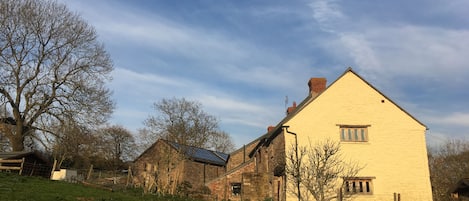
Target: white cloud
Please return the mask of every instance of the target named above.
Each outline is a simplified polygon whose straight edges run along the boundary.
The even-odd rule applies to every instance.
[[[461,30],[451,30],[439,28],[405,25],[390,27],[374,27],[365,32],[365,38],[375,51],[378,58],[383,64],[382,68],[383,72],[398,75],[406,75],[431,77],[436,77],[445,76],[447,79],[449,76],[460,77],[460,73],[468,73],[467,64],[469,60],[466,53],[469,51],[469,41],[465,39],[469,37],[469,31]]]
[[[342,22],[344,20],[345,16],[342,12],[338,3],[334,0],[316,0],[309,4],[313,11],[313,17],[318,23],[320,27],[323,31],[332,32],[332,33],[336,32],[336,26]]]
[[[205,95],[200,97],[199,96],[199,100],[204,103],[205,106],[208,107],[225,111],[230,112],[238,112],[245,113],[243,112],[260,113],[265,113],[267,112],[265,107],[252,104],[244,102],[230,98],[224,97],[218,97],[211,95]]]
[[[344,46],[348,53],[349,53],[350,57],[354,59],[354,63],[362,69],[372,69],[381,67],[381,63],[377,57],[375,52],[367,40],[362,34],[352,33],[344,33],[340,34],[339,41]]]
[[[117,85],[135,85],[133,86],[128,86],[132,88],[139,86],[145,86],[145,87],[157,85],[162,85],[174,87],[183,87],[188,85],[179,79],[172,78],[165,76],[159,76],[155,74],[147,73],[138,73],[134,71],[128,69],[122,68],[115,68],[112,75],[114,79],[113,82]]]
[[[437,116],[432,116],[427,118],[427,120],[433,124],[443,125],[452,126],[460,126],[464,127],[469,128],[469,113],[455,112],[453,113],[444,115],[441,114]]]

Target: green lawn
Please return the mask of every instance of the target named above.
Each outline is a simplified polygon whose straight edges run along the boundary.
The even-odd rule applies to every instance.
[[[58,181],[52,181],[42,178],[22,176],[0,172],[0,201],[7,201],[157,201],[170,200],[174,201],[191,200],[187,198],[167,197],[163,197],[152,195],[142,195],[141,190],[133,189],[117,192],[113,192],[105,190],[84,186],[80,184],[75,184]]]

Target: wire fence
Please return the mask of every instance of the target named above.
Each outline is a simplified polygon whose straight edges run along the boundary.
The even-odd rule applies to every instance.
[[[29,176],[38,176],[47,177],[50,175],[51,171],[51,167],[48,165],[40,163],[32,162],[28,162],[23,158],[21,159],[14,159],[0,160],[0,171],[8,172],[17,173],[20,175]]]
[[[92,165],[86,169],[63,169],[52,171],[53,167],[51,165],[32,162],[27,162],[23,159],[17,159],[13,160],[0,160],[0,171],[18,174],[22,176],[38,176],[54,180],[61,180],[73,183],[80,183],[87,186],[113,191],[125,189],[134,187],[132,172],[127,170],[115,170],[117,171],[95,169]]]
[[[131,171],[125,170],[114,170],[116,171],[105,170],[93,169],[92,166],[88,169],[80,169],[76,170],[77,172],[76,182],[79,182],[85,185],[96,187],[112,191],[120,190],[134,187],[133,183],[133,179]]]

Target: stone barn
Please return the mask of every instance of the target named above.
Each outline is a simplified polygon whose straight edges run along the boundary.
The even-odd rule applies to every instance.
[[[138,157],[134,162],[133,171],[135,176],[134,183],[148,191],[173,194],[188,194],[209,193],[205,183],[224,174],[226,170],[225,166],[229,156],[228,154],[196,147],[188,146],[165,140],[160,139]]]

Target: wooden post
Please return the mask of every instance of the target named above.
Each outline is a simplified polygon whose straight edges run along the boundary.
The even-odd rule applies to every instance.
[[[130,181],[132,176],[132,173],[131,166],[128,167],[128,172],[126,184],[126,187],[128,187]]]
[[[25,159],[23,156],[22,160],[19,172],[19,175],[21,175],[23,170]]]
[[[93,165],[92,163],[88,172],[86,180],[89,180],[91,176],[93,169]]]
[[[35,168],[36,168],[36,160],[35,160],[32,168],[30,174],[30,176],[33,176]]]

